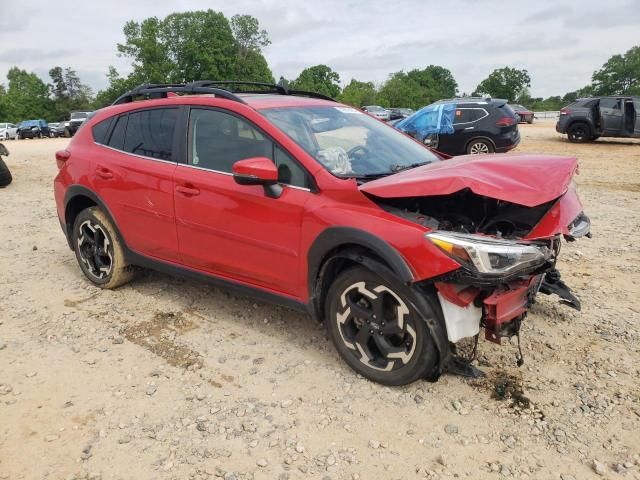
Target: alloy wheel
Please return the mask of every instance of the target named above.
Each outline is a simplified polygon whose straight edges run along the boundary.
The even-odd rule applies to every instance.
[[[489,147],[486,143],[482,142],[477,142],[473,144],[472,144],[470,148],[469,149],[469,153],[472,154],[486,154],[490,153],[490,151]]]
[[[100,225],[89,220],[85,220],[78,227],[77,245],[80,259],[85,266],[88,273],[97,279],[103,279],[111,273],[113,266],[113,247],[108,235]]]
[[[401,368],[411,360],[416,350],[416,330],[408,307],[398,295],[386,286],[362,281],[348,286],[340,295],[340,307],[334,320],[337,324],[337,329],[344,344],[357,359],[368,367],[376,370],[388,372]]]

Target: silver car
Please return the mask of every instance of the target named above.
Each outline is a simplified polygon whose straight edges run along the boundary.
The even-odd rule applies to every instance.
[[[390,121],[390,111],[380,106],[372,105],[370,106],[366,106],[362,107],[362,110],[379,119],[383,121]]]
[[[10,123],[0,123],[0,139],[2,140],[17,139],[17,125]]]

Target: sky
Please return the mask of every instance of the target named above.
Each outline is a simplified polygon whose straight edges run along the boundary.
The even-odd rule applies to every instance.
[[[12,0],[0,0],[0,83],[6,83],[6,72],[13,66],[33,71],[49,83],[48,70],[54,66],[70,67],[78,72],[82,81],[97,91],[105,87],[108,65],[114,65],[122,75],[130,71],[130,60],[117,55],[116,44],[124,41],[122,26],[129,20],[139,21],[152,16],[162,17],[177,11],[211,9],[222,12],[229,18],[236,13],[254,15],[269,33],[272,43],[263,52],[275,77],[296,78],[303,68],[323,63],[338,72],[343,86],[353,79],[381,83],[393,72],[425,67],[430,64],[441,65],[451,70],[458,83],[460,92],[470,93],[492,70],[505,66],[527,69],[532,79],[531,95],[535,97],[561,95],[589,84],[592,75],[612,54],[623,53],[640,42],[640,0],[537,0],[533,1],[511,0],[325,0],[321,1],[261,0],[65,0],[55,8],[42,8],[42,1],[21,0],[19,9]]]

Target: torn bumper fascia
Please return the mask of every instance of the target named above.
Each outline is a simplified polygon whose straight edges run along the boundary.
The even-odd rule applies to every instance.
[[[463,338],[472,337],[478,334],[481,326],[485,328],[485,338],[495,343],[500,343],[502,337],[511,336],[517,333],[519,322],[525,315],[528,309],[534,300],[543,278],[544,274],[537,274],[524,279],[515,280],[496,287],[489,292],[476,286],[439,282],[435,283],[443,313],[449,341],[455,344]]]

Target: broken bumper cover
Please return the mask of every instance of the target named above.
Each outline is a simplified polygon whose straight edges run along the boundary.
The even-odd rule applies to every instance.
[[[533,272],[528,275],[491,285],[482,281],[474,282],[473,278],[462,274],[454,281],[439,281],[435,283],[447,331],[448,340],[452,343],[456,343],[462,339],[478,335],[481,327],[485,328],[485,338],[495,343],[501,343],[501,338],[514,336],[518,334],[521,322],[525,317],[530,306],[534,303],[538,293],[559,295],[561,304],[580,310],[580,301],[573,294],[567,285],[561,280],[559,271],[552,267],[548,267],[544,270]]]

